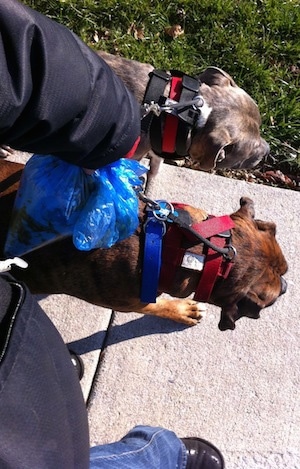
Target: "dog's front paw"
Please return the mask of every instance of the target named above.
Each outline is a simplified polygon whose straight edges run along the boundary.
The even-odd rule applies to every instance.
[[[196,325],[205,315],[207,307],[205,303],[200,303],[190,299],[185,300],[173,300],[174,305],[175,309],[175,314],[179,318],[175,320],[191,326]]]
[[[140,307],[134,308],[134,311],[144,314],[149,314],[172,320],[178,322],[182,323],[189,326],[193,326],[197,324],[204,316],[206,311],[206,304],[197,302],[193,300],[189,299],[170,299],[160,298],[154,303],[149,303],[145,305],[141,305]]]
[[[206,311],[206,305],[203,303],[199,303],[193,300],[189,299],[174,299],[172,300],[164,300],[160,305],[160,316],[169,318],[169,319],[185,324],[189,326],[193,326],[197,324],[204,316]]]

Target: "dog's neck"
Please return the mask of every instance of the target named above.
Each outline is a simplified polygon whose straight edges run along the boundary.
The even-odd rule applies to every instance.
[[[119,56],[114,56],[100,50],[98,53],[122,80],[127,87],[133,94],[142,107],[142,115],[144,110],[143,103],[150,104],[151,101],[158,103],[161,98],[169,98],[171,89],[171,71],[155,71],[151,65],[138,62],[133,60],[129,60]],[[165,127],[160,118],[157,118],[157,125],[153,127],[152,135],[150,135],[150,126],[148,125],[151,118],[146,118],[142,124],[141,141],[136,153],[138,159],[151,150],[164,158],[174,159],[183,158],[188,155],[191,139],[192,129],[198,130],[204,128],[211,112],[212,108],[204,98],[203,100],[201,111],[197,113],[197,118],[193,124],[189,129],[183,124],[180,125],[180,131],[174,131],[174,124],[165,136],[167,144],[176,145],[177,135],[179,135],[178,140],[178,151],[169,153],[163,151],[162,146],[164,139],[160,129]],[[192,88],[194,95],[202,95],[200,88],[201,84],[198,79],[192,78],[182,73],[179,74],[188,78],[189,84],[192,83]],[[150,95],[148,92],[153,86],[156,91]],[[159,80],[155,83],[151,84],[152,80]],[[158,79],[159,75],[164,78]]]
[[[144,113],[141,126],[143,131],[149,135],[151,148],[156,154],[166,159],[182,159],[188,156],[192,132],[205,124],[209,113],[206,105],[204,115],[202,116],[202,108],[204,104],[204,100],[199,94],[200,85],[199,80],[177,71],[166,72],[161,70],[153,70],[149,75],[149,79],[144,96],[142,109]]]

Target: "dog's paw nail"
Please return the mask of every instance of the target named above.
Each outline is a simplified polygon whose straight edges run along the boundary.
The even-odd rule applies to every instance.
[[[196,318],[198,319],[190,319],[189,322],[185,323],[190,326],[194,326],[198,324],[201,318]]]
[[[207,309],[207,305],[204,303],[197,303],[197,307],[198,315],[199,320],[200,320],[206,316]]]

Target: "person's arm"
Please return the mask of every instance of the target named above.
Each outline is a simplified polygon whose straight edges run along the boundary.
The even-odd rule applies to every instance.
[[[89,48],[74,34],[66,28],[15,0],[0,1],[0,144],[6,144],[23,151],[55,155],[69,162],[86,168],[95,169],[121,158],[130,151],[140,133],[140,113],[138,103],[120,80],[99,56]]]

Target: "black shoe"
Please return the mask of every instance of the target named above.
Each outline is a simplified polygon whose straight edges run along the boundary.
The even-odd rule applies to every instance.
[[[205,440],[198,438],[182,438],[181,440],[185,446],[187,453],[187,462],[186,469],[225,469],[224,459],[220,451],[213,445],[209,442]]]
[[[73,351],[69,350],[71,360],[77,372],[79,380],[81,380],[84,374],[84,366],[83,361],[80,356],[74,353]]]

